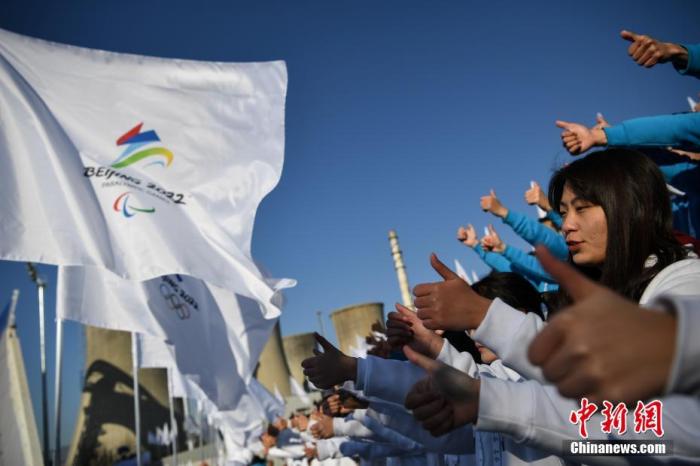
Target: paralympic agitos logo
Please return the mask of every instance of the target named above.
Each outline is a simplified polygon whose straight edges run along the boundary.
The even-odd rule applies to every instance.
[[[139,191],[169,203],[184,205],[184,194],[170,191],[151,181],[143,183],[140,178],[120,172],[119,169],[137,165],[144,169],[167,169],[173,163],[174,155],[170,150],[160,145],[161,140],[155,130],[142,131],[143,123],[141,122],[118,138],[116,145],[124,148],[121,154],[107,167],[85,167],[84,176],[89,177],[104,178],[103,187],[120,186],[127,187],[126,191],[120,192],[112,203],[112,209],[127,218],[140,214],[152,214],[156,211],[155,207],[140,205],[131,200],[136,197],[133,191]]]

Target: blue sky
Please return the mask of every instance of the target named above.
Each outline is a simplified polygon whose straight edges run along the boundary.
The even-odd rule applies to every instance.
[[[626,55],[627,44],[618,35],[623,28],[679,42],[697,42],[700,3],[675,1],[544,1],[536,2],[410,1],[215,1],[198,3],[179,1],[98,1],[48,2],[4,0],[0,6],[0,27],[28,35],[81,46],[148,55],[205,60],[240,61],[286,60],[289,74],[285,166],[279,186],[260,204],[253,241],[253,255],[276,275],[297,278],[299,285],[287,293],[287,307],[281,319],[283,335],[317,330],[316,310],[325,312],[359,302],[380,301],[389,306],[400,298],[387,238],[388,229],[397,229],[411,284],[436,280],[427,260],[433,250],[450,263],[456,257],[469,269],[487,272],[474,255],[454,239],[458,225],[473,222],[479,231],[493,219],[479,210],[479,197],[493,187],[504,203],[514,209],[534,213],[522,200],[531,178],[545,184],[553,168],[567,160],[553,122],[562,119],[591,123],[600,111],[613,123],[634,116],[687,111],[686,96],[698,96],[700,81],[678,75],[668,65],[649,70],[638,67]],[[40,420],[38,330],[35,292],[22,263],[0,262],[0,302],[4,305],[14,287],[21,290],[18,321],[36,416]],[[82,333],[78,324],[66,323],[63,443],[69,443],[77,410],[83,357]],[[47,296],[49,376],[53,377],[53,331],[55,268],[39,267],[49,283]],[[523,244],[495,222],[506,243]]]

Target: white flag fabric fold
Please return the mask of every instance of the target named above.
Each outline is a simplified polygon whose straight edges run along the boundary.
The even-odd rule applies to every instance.
[[[472,285],[472,281],[469,278],[465,270],[460,262],[456,259],[454,260],[455,266],[455,272],[459,277],[465,281],[470,285]]]
[[[171,351],[149,347],[141,352],[141,363],[153,367],[174,367],[185,376],[193,376],[204,393],[221,409],[233,409],[244,390],[244,386],[250,379],[261,352],[277,320],[265,318],[264,306],[253,300],[210,285],[188,276],[169,275],[142,282],[134,282],[122,279],[107,270],[94,267],[59,267],[57,291],[57,314],[59,318],[76,321],[89,325],[146,334],[163,340],[173,347]],[[271,281],[271,288],[277,290],[294,285],[294,281],[286,279]],[[166,364],[173,359],[175,365]]]
[[[190,275],[268,304],[274,292],[252,261],[250,249],[254,218],[260,201],[279,181],[283,163],[284,139],[284,111],[287,77],[284,62],[232,64],[156,58],[99,51],[48,42],[0,30],[0,172],[4,176],[0,188],[0,255],[2,259],[35,261],[60,265],[89,265],[110,269],[119,276],[134,280],[145,280],[174,273]]]
[[[193,387],[199,380],[196,375],[185,376],[178,370],[174,347],[160,338],[145,334],[135,333],[134,334],[138,340],[138,359],[137,364],[139,368],[165,368],[169,371],[170,383],[170,397],[189,398],[195,400],[205,400],[210,403],[209,398],[198,388]]]
[[[309,407],[313,406],[313,402],[308,395],[301,385],[294,377],[290,375],[289,377],[290,381],[290,386],[292,394],[300,400],[302,404]]]
[[[240,394],[233,408],[220,409],[200,387],[199,377],[180,373],[173,346],[153,336],[142,334],[136,334],[139,340],[138,367],[160,367],[167,368],[171,377],[173,390],[170,394],[171,397],[181,397],[196,400],[200,411],[206,416],[207,422],[219,429],[223,435],[229,453],[246,445],[259,436],[266,421],[272,421],[276,416],[284,414],[284,406],[279,406],[275,400],[271,404],[270,399],[274,399],[257,380],[251,378],[247,385],[241,377],[234,375],[230,382],[236,386],[235,390]]]
[[[284,407],[273,402],[271,407],[269,399],[273,398],[256,379],[252,379],[246,384],[241,377],[233,377],[233,382],[236,386],[236,391],[240,393],[234,409],[220,410],[200,387],[198,376],[184,375],[178,369],[173,346],[153,336],[142,334],[136,334],[139,340],[138,367],[158,367],[167,368],[171,377],[173,390],[170,396],[196,400],[197,412],[194,423],[198,424],[204,415],[208,424],[219,429],[223,436],[228,453],[239,450],[259,436],[266,420],[271,422],[276,416],[284,414]],[[200,433],[201,426],[189,425],[189,430],[196,434]],[[188,419],[191,425],[194,419]]]

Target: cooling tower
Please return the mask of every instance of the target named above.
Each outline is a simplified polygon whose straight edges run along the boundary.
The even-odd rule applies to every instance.
[[[283,337],[283,346],[289,368],[293,377],[303,386],[304,382],[304,378],[303,371],[301,367],[301,362],[305,359],[313,356],[313,349],[315,345],[314,333],[302,333]]]
[[[357,348],[359,341],[364,341],[366,337],[370,335],[372,325],[378,322],[384,327],[383,307],[383,303],[367,303],[347,307],[332,312],[330,316],[333,322],[339,345],[342,352],[346,354],[351,354],[353,348]]]
[[[111,462],[135,454],[134,408],[131,347],[131,337],[130,333],[90,327],[85,327],[86,354],[85,359],[85,380],[75,429],[66,464],[75,465],[112,464]],[[166,452],[160,447],[148,445],[148,434],[170,422],[168,398],[167,377],[165,369],[139,369],[141,440],[142,451],[152,449],[152,458],[157,458]],[[180,427],[182,418],[181,412],[176,412],[176,418]]]
[[[279,321],[275,326],[261,354],[259,361],[259,365],[256,371],[256,377],[264,387],[274,395],[276,390],[284,397],[291,396],[290,381],[289,383],[290,372],[284,352],[279,323]]]

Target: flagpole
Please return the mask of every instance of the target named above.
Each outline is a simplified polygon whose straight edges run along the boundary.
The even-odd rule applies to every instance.
[[[54,462],[54,466],[61,466],[61,432],[60,428],[61,418],[61,392],[62,370],[62,339],[63,319],[56,317],[56,351],[55,374],[55,439]]]
[[[204,461],[204,413],[202,408],[199,412],[200,422],[200,458],[203,463]],[[198,407],[199,409],[199,404],[202,402],[198,403]]]
[[[167,372],[168,386],[169,408],[170,412],[171,432],[172,448],[173,460],[172,464],[178,465],[177,435],[177,426],[174,411],[173,385],[172,374],[172,369],[168,367],[166,370]]]
[[[320,310],[316,312],[320,328],[321,334],[325,339],[325,330],[322,315],[322,310],[321,312]]]
[[[190,415],[189,398],[185,397],[183,400],[183,416],[184,422],[190,422]],[[185,429],[186,440],[187,444],[187,452],[192,452],[191,433]]]
[[[137,466],[142,466],[141,453],[141,443],[140,420],[140,397],[138,371],[138,344],[136,332],[131,332],[132,348],[132,361],[133,383],[134,405],[136,452]]]
[[[40,354],[41,385],[42,395],[42,415],[43,437],[43,460],[45,466],[49,466],[49,443],[47,385],[45,342],[44,296],[45,282],[38,275],[36,269],[32,263],[27,263],[28,271],[31,279],[37,286],[39,306]]]

